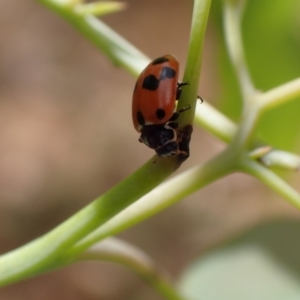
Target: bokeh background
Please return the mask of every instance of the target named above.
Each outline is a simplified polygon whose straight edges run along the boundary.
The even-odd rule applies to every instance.
[[[133,128],[131,118],[131,98],[135,79],[121,69],[116,68],[99,51],[62,19],[33,0],[0,0],[0,253],[4,253],[42,235],[79,210],[127,176],[152,156],[154,152],[137,142],[138,136]],[[263,221],[280,218],[298,218],[300,213],[256,180],[243,174],[233,174],[205,188],[163,212],[122,233],[120,237],[145,251],[175,278],[202,251]],[[143,281],[130,271],[119,266],[107,263],[82,263],[0,289],[0,300],[39,299],[76,300],[161,299]],[[245,42],[247,46],[251,71],[259,88],[263,90],[299,76],[299,20],[292,13],[297,0],[284,1],[286,10],[282,10],[277,0],[273,2],[280,14],[267,9],[267,0],[252,0],[243,28],[249,37]],[[185,0],[127,0],[128,6],[125,11],[103,17],[105,22],[151,58],[168,53],[174,54],[184,67],[187,50],[193,2]],[[207,30],[199,94],[209,102],[236,119],[240,108],[239,95],[224,50],[221,34],[220,1],[215,1]],[[195,128],[191,146],[191,157],[182,167],[180,171],[205,161],[223,149],[224,145],[208,133],[199,128]],[[274,113],[269,116],[269,122],[261,126],[261,134],[270,137],[270,141],[291,150],[299,149],[299,132],[295,128],[285,127],[285,121],[274,118]],[[277,23],[283,32],[272,30],[272,22]],[[259,40],[255,30],[268,41]],[[299,177],[292,176],[296,188]],[[299,116],[299,110],[294,110],[293,117]],[[268,135],[270,120],[273,131]],[[293,134],[293,139],[286,136],[291,130]],[[230,78],[232,85],[225,85]],[[290,23],[284,22],[288,17]]]

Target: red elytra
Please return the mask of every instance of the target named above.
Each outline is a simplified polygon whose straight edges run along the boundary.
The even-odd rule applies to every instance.
[[[156,59],[146,66],[146,67],[139,76],[137,80],[133,95],[132,110],[132,116],[135,129],[140,132],[143,126],[154,124],[165,124],[171,117],[174,111],[177,92],[177,87],[179,67],[179,63],[175,57],[171,55],[165,55]]]
[[[181,113],[191,108],[190,107],[184,108],[175,113],[175,103],[180,97],[181,87],[188,83],[178,83],[179,63],[175,57],[171,55],[164,55],[151,62],[142,72],[138,78],[133,92],[132,113],[133,123],[136,130],[141,133],[139,141],[145,144],[149,147],[155,150],[158,156],[165,157],[173,156],[181,153],[187,158],[189,154],[187,150],[180,147],[183,135],[177,131],[178,126],[177,119]]]

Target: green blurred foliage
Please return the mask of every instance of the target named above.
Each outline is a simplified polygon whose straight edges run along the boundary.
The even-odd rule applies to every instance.
[[[242,28],[245,52],[250,73],[256,88],[261,91],[266,91],[287,82],[300,76],[300,20],[299,16],[300,8],[300,0],[248,0],[245,9]],[[300,99],[297,99],[285,105],[279,107],[265,114],[259,125],[258,134],[265,142],[278,148],[294,151],[300,148],[299,138],[300,134],[299,118],[300,114]],[[213,1],[212,10],[212,19],[216,27],[220,38],[218,42],[219,56],[218,64],[222,83],[221,90],[220,99],[218,104],[221,111],[234,120],[238,121],[242,108],[241,97],[238,85],[237,80],[229,61],[224,42],[222,18],[222,1]]]
[[[300,273],[300,243],[299,239],[300,229],[300,223],[297,221],[278,221],[258,226],[241,237],[236,239],[220,248],[214,250],[201,257],[188,268],[181,279],[180,283],[180,287],[183,293],[191,299],[200,300],[255,300],[293,300],[300,299],[300,287],[299,283]]]

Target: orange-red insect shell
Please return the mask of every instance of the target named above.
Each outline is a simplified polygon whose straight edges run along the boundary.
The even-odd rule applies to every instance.
[[[139,132],[141,132],[142,128],[147,125],[156,125],[165,124],[171,118],[175,108],[175,103],[177,96],[177,84],[178,80],[179,64],[176,58],[171,55],[165,55],[158,58],[151,62],[141,73],[138,78],[134,89],[132,107],[132,116],[135,129]]]

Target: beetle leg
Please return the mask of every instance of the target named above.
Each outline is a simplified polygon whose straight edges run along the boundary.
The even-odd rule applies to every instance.
[[[181,89],[182,86],[185,86],[190,84],[187,82],[178,82],[177,85],[176,100],[179,100],[181,95],[182,90]]]

